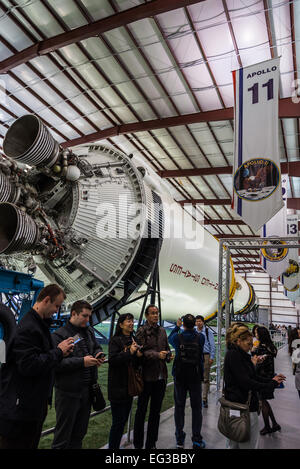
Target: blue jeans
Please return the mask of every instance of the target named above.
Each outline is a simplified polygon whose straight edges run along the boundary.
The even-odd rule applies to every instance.
[[[133,398],[129,398],[127,401],[119,402],[115,402],[111,401],[112,423],[109,438],[109,449],[117,449],[119,448],[123,433],[126,422],[130,413]]]
[[[202,426],[202,392],[201,381],[193,383],[188,383],[180,382],[174,378],[174,391],[175,411],[174,413],[176,432],[175,432],[177,444],[183,444],[185,436],[184,430],[185,408],[187,392],[189,392],[192,411],[192,442],[201,442],[202,440],[201,430]]]

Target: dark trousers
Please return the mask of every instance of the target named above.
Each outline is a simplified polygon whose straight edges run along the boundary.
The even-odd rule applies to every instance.
[[[149,399],[151,399],[150,406],[150,411],[148,420],[146,441],[145,448],[150,449],[154,447],[158,438],[158,433],[160,418],[160,412],[166,388],[166,381],[162,379],[154,382],[144,382],[144,389],[138,400],[137,408],[134,425],[134,448],[143,448],[144,442],[144,428],[145,420]]]
[[[132,404],[132,397],[127,401],[119,402],[115,402],[111,401],[112,423],[109,438],[109,449],[117,449],[119,448],[125,425],[129,416]]]
[[[82,391],[80,397],[74,397],[56,388],[55,400],[56,418],[56,424],[52,446],[52,449],[81,449],[82,445],[82,441],[87,432],[91,408],[90,388],[87,386]]]
[[[183,444],[185,436],[184,430],[185,410],[187,392],[189,392],[192,411],[192,442],[201,442],[202,440],[201,430],[202,426],[202,396],[201,381],[193,383],[180,382],[174,378],[174,391],[175,411],[174,413],[176,432],[175,432],[177,444]]]
[[[47,414],[47,406],[49,405],[45,401],[45,407],[40,420],[38,421],[1,421],[0,428],[1,433],[0,438],[0,449],[37,449],[39,444],[40,437],[42,432],[43,424]],[[4,432],[1,431],[2,425]]]

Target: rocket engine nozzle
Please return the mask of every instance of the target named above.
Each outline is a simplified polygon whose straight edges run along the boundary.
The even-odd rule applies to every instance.
[[[5,154],[15,160],[32,166],[41,167],[52,167],[55,163],[58,157],[59,151],[59,145],[50,133],[48,129],[38,117],[32,114],[21,116],[13,123],[7,132],[3,144],[3,149]]]
[[[14,200],[15,194],[16,192],[9,179],[6,175],[3,174],[0,169],[0,202],[13,202]]]
[[[39,229],[37,225],[31,217],[16,206],[10,203],[4,202],[6,203],[0,203],[0,254],[8,254],[16,252],[26,251],[34,249],[39,237]]]

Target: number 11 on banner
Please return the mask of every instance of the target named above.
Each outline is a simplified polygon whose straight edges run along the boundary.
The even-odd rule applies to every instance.
[[[260,86],[264,87],[262,88],[267,87],[267,99],[268,101],[274,98],[273,85],[273,78],[271,78],[265,83]],[[252,104],[255,104],[259,102],[259,83],[255,83],[251,88],[248,88],[249,93],[251,90],[252,92]]]

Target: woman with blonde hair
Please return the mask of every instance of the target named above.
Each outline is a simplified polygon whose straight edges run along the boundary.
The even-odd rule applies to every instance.
[[[247,326],[240,323],[233,323],[228,329],[226,333],[226,342],[227,350],[224,362],[224,395],[226,399],[232,402],[247,403],[250,390],[251,394],[249,409],[250,413],[251,433],[249,442],[240,443],[230,440],[228,442],[228,449],[258,449],[259,434],[258,417],[259,405],[258,392],[265,391],[273,391],[281,382],[285,380],[284,376],[279,374],[270,379],[257,376],[254,365],[263,358],[257,356],[252,358],[250,353],[253,343],[253,337]]]

